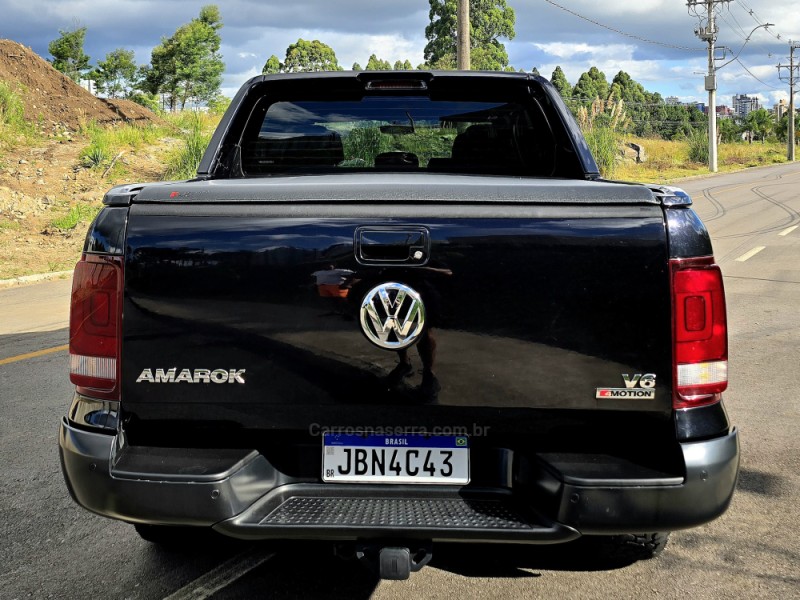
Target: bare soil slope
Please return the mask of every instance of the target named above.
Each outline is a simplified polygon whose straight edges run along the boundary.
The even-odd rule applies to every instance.
[[[124,120],[146,121],[159,119],[156,115],[147,109],[127,100],[107,100],[96,97],[56,70],[46,61],[29,48],[11,40],[0,40],[0,80],[10,85],[23,101],[26,119],[33,123],[40,123],[46,131],[60,127],[75,131],[79,125],[93,120],[102,123]]]
[[[0,80],[10,86],[23,102],[26,120],[37,125],[40,134],[31,141],[20,141],[17,148],[0,152],[0,280],[27,274],[70,269],[79,255],[89,220],[83,219],[74,227],[63,230],[54,225],[54,220],[65,215],[74,207],[99,207],[104,192],[112,185],[129,181],[159,180],[163,175],[165,153],[177,140],[164,139],[154,146],[120,152],[114,170],[103,176],[102,169],[86,169],[80,163],[80,152],[90,141],[80,133],[80,126],[93,121],[111,126],[122,121],[141,123],[161,122],[160,118],[147,109],[127,100],[107,100],[95,97],[58,71],[29,48],[9,40],[0,40]]]

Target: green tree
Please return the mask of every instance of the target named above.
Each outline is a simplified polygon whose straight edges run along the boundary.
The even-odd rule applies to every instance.
[[[332,71],[342,71],[343,69],[338,63],[334,50],[329,46],[317,40],[309,41],[298,39],[298,41],[287,48],[284,64],[284,72],[293,72]]]
[[[505,47],[499,40],[500,38],[513,39],[515,35],[515,13],[505,0],[470,0],[470,44],[471,68],[478,70],[502,70],[510,64]],[[457,41],[457,14],[458,0],[429,0],[430,7],[429,14],[430,23],[425,31],[428,42],[424,50],[425,62],[433,69],[454,69],[456,65]]]
[[[157,85],[158,92],[166,95],[171,111],[179,106],[182,110],[190,99],[201,102],[206,102],[216,97],[220,90],[224,68],[224,63],[219,53],[221,41],[219,30],[223,26],[218,6],[209,4],[201,9],[199,17],[180,27],[168,38],[163,38],[161,43],[152,50],[150,72],[145,72],[146,81],[144,86],[151,88]]]
[[[231,99],[221,94],[218,95],[207,102],[210,114],[219,115],[223,115],[230,105],[231,103]]]
[[[402,61],[398,60],[394,63],[393,68],[395,70],[413,70],[413,67],[409,60]]]
[[[159,95],[164,78],[163,74],[154,70],[152,65],[147,65],[139,66],[136,77],[137,81],[135,88],[140,91],[149,96],[155,96]]]
[[[532,75],[537,76],[541,76],[541,75],[537,67],[532,67],[531,72]]]
[[[97,66],[88,76],[95,81],[98,90],[112,98],[123,96],[127,97],[135,83],[138,70],[135,60],[134,51],[119,48],[106,54],[105,60],[99,61]]]
[[[723,118],[718,120],[717,124],[718,134],[720,141],[728,143],[739,141],[741,141],[741,127],[737,124],[733,118]]]
[[[156,112],[162,109],[160,100],[158,96],[140,91],[132,91],[127,97],[127,99],[147,108],[154,112]]]
[[[604,100],[608,99],[609,91],[609,86],[604,73],[593,66],[588,72],[583,73],[580,77],[573,90],[573,96],[580,99],[585,102],[590,102],[597,98]]]
[[[358,62],[354,62],[352,67],[351,70],[354,71],[359,72],[364,70]]]
[[[275,55],[271,55],[267,60],[264,65],[262,69],[262,74],[276,74],[282,72],[283,66],[280,62],[279,58]]]
[[[615,98],[624,100],[627,104],[634,103],[642,104],[647,102],[647,93],[642,85],[631,78],[630,75],[623,71],[619,71],[612,81],[610,92]]]
[[[572,97],[572,88],[560,66],[557,65],[551,76],[551,82],[565,100],[570,100]]]
[[[59,37],[49,43],[48,50],[53,57],[51,64],[56,69],[77,82],[81,77],[82,73],[90,68],[89,63],[90,57],[84,53],[84,46],[87,27],[75,27],[71,30],[59,30]]]
[[[763,144],[766,138],[773,129],[775,124],[772,115],[764,108],[750,112],[745,119],[745,125],[747,129],[753,132],[760,137],[762,144]]]
[[[789,118],[787,111],[776,125],[775,131],[781,141],[788,142],[788,134]],[[800,113],[795,113],[795,138],[800,137]]]
[[[385,70],[392,70],[392,65],[388,61],[381,59],[377,58],[376,54],[371,54],[366,65],[366,70],[376,70],[380,71]]]

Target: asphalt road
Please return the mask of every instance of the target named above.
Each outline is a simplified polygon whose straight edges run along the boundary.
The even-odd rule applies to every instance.
[[[60,281],[0,291],[0,463],[5,487],[0,499],[0,598],[64,598],[199,599],[342,597],[346,598],[471,597],[618,598],[800,598],[800,414],[797,391],[800,387],[800,227],[800,167],[799,163],[683,182],[713,236],[715,253],[723,269],[728,296],[731,386],[725,398],[730,415],[741,431],[742,460],[739,486],[730,510],[718,520],[700,528],[674,533],[666,552],[657,559],[619,568],[603,568],[581,559],[573,548],[437,546],[433,563],[404,582],[378,582],[359,566],[333,558],[326,544],[199,544],[189,553],[163,551],[139,539],[130,526],[86,513],[72,502],[63,484],[57,457],[56,430],[71,395],[66,351],[69,281]]]

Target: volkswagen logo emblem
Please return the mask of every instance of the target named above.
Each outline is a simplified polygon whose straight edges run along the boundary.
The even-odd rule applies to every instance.
[[[398,350],[408,347],[416,341],[423,330],[425,321],[425,308],[419,293],[404,284],[393,282],[377,285],[365,295],[360,307],[360,321],[362,329],[369,340],[376,345],[385,349]]]

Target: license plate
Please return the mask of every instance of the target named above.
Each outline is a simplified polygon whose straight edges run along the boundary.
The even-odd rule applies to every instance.
[[[469,445],[467,436],[431,436],[407,435],[393,436],[324,434],[323,439],[323,481],[345,483],[388,483],[469,484]]]

